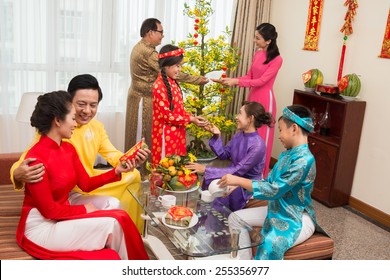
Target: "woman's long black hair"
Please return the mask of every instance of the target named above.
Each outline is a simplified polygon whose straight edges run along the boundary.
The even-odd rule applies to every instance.
[[[262,64],[267,64],[277,56],[280,55],[276,39],[277,41],[278,34],[276,31],[276,29],[272,24],[268,23],[263,23],[258,26],[257,25],[256,31],[263,37],[265,41],[271,40],[271,41],[267,49],[265,62]]]

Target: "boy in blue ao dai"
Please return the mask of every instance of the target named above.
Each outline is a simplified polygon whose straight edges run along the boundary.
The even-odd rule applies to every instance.
[[[222,177],[219,183],[221,187],[228,186],[232,192],[237,184],[252,192],[255,199],[268,200],[268,206],[244,209],[234,212],[251,226],[262,226],[262,241],[253,259],[281,260],[288,249],[305,241],[313,234],[316,226],[316,220],[311,195],[316,174],[315,160],[308,147],[307,136],[313,129],[313,125],[310,110],[300,105],[293,105],[283,109],[283,114],[279,119],[279,138],[286,149],[280,156],[268,177],[262,180],[254,180],[246,179],[229,174]],[[251,249],[238,251],[241,259],[252,259]],[[243,244],[250,242],[248,232],[241,231],[239,243]],[[230,219],[232,227],[239,227],[234,218]]]

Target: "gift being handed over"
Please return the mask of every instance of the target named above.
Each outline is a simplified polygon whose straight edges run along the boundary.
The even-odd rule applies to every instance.
[[[126,164],[126,161],[129,160],[131,161],[136,159],[138,153],[141,149],[146,150],[144,149],[148,149],[148,145],[144,142],[144,139],[141,139],[141,140],[128,150],[119,160],[123,167],[124,166],[125,168]]]

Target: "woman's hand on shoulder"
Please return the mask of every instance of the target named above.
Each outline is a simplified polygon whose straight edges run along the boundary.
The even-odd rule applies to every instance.
[[[37,160],[35,159],[37,158],[28,158],[24,160],[23,160],[19,166],[15,169],[13,174],[15,181],[19,182],[28,183],[36,183],[41,181],[45,172],[45,169],[43,163],[34,164],[30,165],[30,163],[32,163]]]

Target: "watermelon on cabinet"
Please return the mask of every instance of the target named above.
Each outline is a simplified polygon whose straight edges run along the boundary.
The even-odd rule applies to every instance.
[[[339,89],[341,95],[351,97],[355,97],[359,94],[361,87],[361,82],[359,77],[355,74],[348,74],[341,78],[338,84]]]
[[[323,76],[322,72],[318,69],[312,69],[302,74],[303,81],[306,88],[314,89],[315,88],[317,84],[322,84],[323,80]]]

